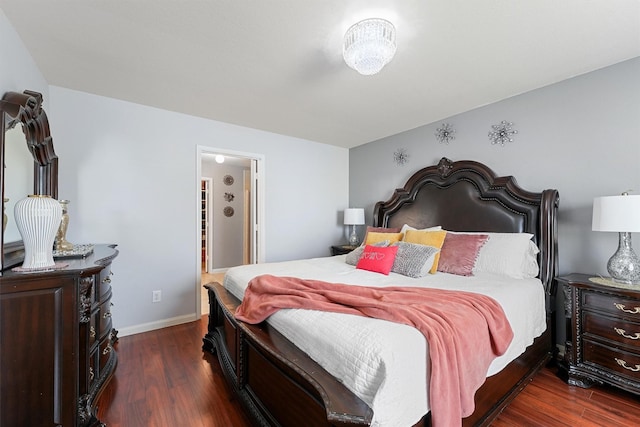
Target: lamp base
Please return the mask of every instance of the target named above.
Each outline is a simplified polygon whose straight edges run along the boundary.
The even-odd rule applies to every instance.
[[[636,285],[640,285],[640,259],[637,254],[633,251],[631,244],[631,234],[627,232],[619,232],[619,245],[617,250],[607,263],[607,269],[613,280],[618,283]]]
[[[358,236],[356,232],[356,226],[354,225],[352,225],[352,229],[351,233],[349,237],[349,245],[352,246],[358,246],[359,242]]]

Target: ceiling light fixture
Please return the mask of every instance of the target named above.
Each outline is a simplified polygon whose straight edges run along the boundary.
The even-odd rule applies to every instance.
[[[350,27],[345,34],[343,50],[343,56],[347,65],[358,72],[363,75],[373,75],[379,72],[393,57],[396,51],[396,30],[392,23],[386,20],[378,18],[374,18],[361,21]]]

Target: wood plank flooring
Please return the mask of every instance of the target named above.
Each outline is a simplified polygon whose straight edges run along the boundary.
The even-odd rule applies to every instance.
[[[206,331],[207,315],[199,321],[121,338],[116,345],[119,363],[113,378],[98,401],[98,417],[110,427],[248,427],[250,424],[225,381],[216,357],[202,351],[202,338]],[[555,375],[555,368],[544,368],[493,423],[494,427],[549,426],[638,426],[640,418],[640,397],[608,387],[596,387],[585,389],[569,386]]]

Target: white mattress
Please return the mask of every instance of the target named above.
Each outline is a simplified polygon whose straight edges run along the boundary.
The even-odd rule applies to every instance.
[[[416,423],[429,411],[427,350],[428,345],[423,335],[413,327],[382,320],[344,314],[298,309],[286,309],[275,313],[266,321],[306,353],[370,406],[374,414],[372,425],[406,427]],[[520,355],[546,328],[544,288],[538,279],[513,279],[493,275],[466,277],[440,273],[417,279],[393,273],[388,276],[358,269],[345,263],[345,255],[332,257],[242,266],[229,269],[225,275],[224,286],[240,300],[250,279],[261,274],[298,277],[337,283],[372,286],[419,286],[476,292],[490,296],[500,303],[514,331],[514,337],[507,352],[492,363],[487,376],[495,374]]]

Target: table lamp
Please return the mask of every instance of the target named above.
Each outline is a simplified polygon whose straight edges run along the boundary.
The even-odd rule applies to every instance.
[[[631,232],[640,232],[640,195],[628,195],[625,191],[622,195],[599,197],[594,199],[593,206],[592,229],[596,231],[619,232],[619,242],[617,250],[607,263],[607,270],[615,282],[627,284],[640,285],[640,259],[632,248]]]
[[[352,230],[349,239],[349,244],[352,246],[358,246],[359,240],[356,231],[356,225],[361,225],[365,224],[364,209],[360,208],[350,208],[344,210],[344,225],[352,225]]]

